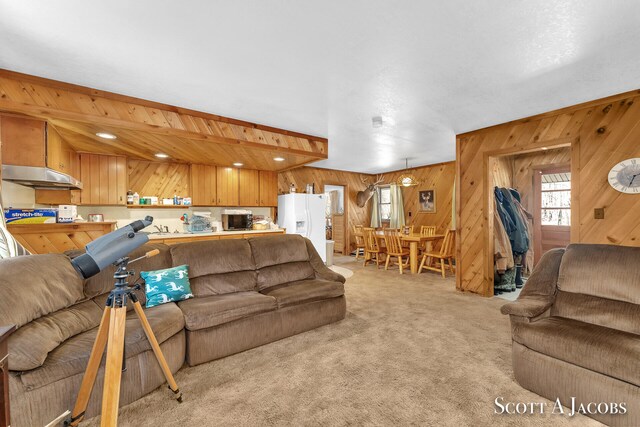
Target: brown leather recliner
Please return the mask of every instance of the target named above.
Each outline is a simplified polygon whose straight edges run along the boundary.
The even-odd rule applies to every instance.
[[[640,248],[590,244],[572,244],[565,249],[555,249],[545,254],[536,267],[517,300],[502,307],[500,312],[510,315],[513,342],[512,349],[514,374],[519,385],[553,401],[559,398],[565,407],[579,409],[581,404],[604,402],[599,411],[594,404],[589,406],[587,415],[609,425],[634,426],[640,425]],[[620,410],[621,402],[626,409]]]

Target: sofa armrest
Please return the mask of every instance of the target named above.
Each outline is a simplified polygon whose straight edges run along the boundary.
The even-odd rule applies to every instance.
[[[534,318],[541,315],[549,309],[553,304],[554,300],[555,299],[541,296],[531,296],[527,297],[519,298],[516,301],[506,304],[501,307],[501,313],[507,315],[511,315],[528,318]]]
[[[320,257],[310,240],[305,238],[306,245],[309,256],[309,261],[311,265],[315,272],[316,278],[320,278],[325,280],[338,282],[345,283],[346,279],[341,275],[333,271],[326,266]]]

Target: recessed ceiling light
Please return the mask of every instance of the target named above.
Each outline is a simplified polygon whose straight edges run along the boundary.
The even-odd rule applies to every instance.
[[[157,153],[156,152],[155,157],[160,158],[168,158],[171,157],[167,154],[163,153]]]
[[[112,140],[118,138],[114,135],[109,133],[103,132],[99,132],[95,134],[97,136],[104,139],[108,139]]]
[[[543,150],[547,150],[549,148],[545,147],[540,148]]]
[[[372,117],[372,126],[375,128],[379,128],[383,126],[383,120],[381,116],[376,116]]]
[[[234,166],[239,167],[243,166],[243,163],[238,162],[234,162],[233,165]]]
[[[276,161],[280,162],[285,161],[285,158],[281,157],[274,157],[273,160]]]

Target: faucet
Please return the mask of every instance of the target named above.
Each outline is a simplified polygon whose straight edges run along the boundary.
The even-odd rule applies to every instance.
[[[157,231],[159,233],[169,233],[169,229],[168,226],[164,225],[166,226],[158,225],[154,225],[154,227]]]

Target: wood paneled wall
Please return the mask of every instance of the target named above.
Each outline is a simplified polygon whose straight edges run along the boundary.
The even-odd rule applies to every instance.
[[[417,232],[422,225],[436,225],[438,232],[443,232],[447,229],[452,227],[452,215],[453,189],[455,178],[455,162],[437,164],[409,169],[414,174],[422,184],[412,187],[403,187],[403,193],[405,213],[405,220],[407,224],[413,225]],[[418,197],[419,191],[435,189],[436,213],[425,213],[419,211],[419,201]],[[384,174],[384,183],[395,182],[405,170]]]
[[[278,173],[278,193],[283,194],[288,193],[291,183],[295,185],[298,191],[304,191],[307,184],[315,184],[315,189],[316,193],[320,193],[324,192],[324,184],[343,185],[348,186],[348,190],[345,202],[345,208],[347,216],[348,226],[346,232],[346,239],[349,243],[351,250],[355,249],[355,240],[351,232],[354,225],[363,225],[368,226],[370,223],[371,200],[362,208],[358,207],[356,203],[356,196],[357,192],[365,189],[366,185],[361,181],[361,177],[370,177],[369,175],[350,172],[308,167],[303,167]]]
[[[513,187],[513,180],[514,158],[511,156],[507,156],[503,157],[492,157],[490,160],[489,165],[492,175],[494,187],[495,186],[508,188]]]
[[[406,222],[418,228],[422,225],[434,225],[441,231],[451,227],[452,218],[453,187],[455,176],[455,161],[410,169],[421,182],[420,186],[403,188]],[[375,179],[374,175],[309,167],[302,167],[278,174],[278,194],[288,193],[291,182],[295,185],[298,191],[304,191],[307,184],[315,184],[316,193],[324,192],[324,184],[344,185],[348,186],[348,196],[345,204],[347,213],[348,228],[345,233],[351,249],[355,249],[355,240],[351,234],[353,225],[370,225],[371,199],[362,209],[356,205],[356,192],[366,189],[366,185],[362,183],[361,178]],[[436,189],[436,213],[419,213],[418,191]],[[384,173],[384,184],[395,182],[404,171]]]
[[[521,196],[522,204],[530,213],[533,213],[534,206],[533,197],[533,177],[534,169],[551,165],[560,165],[562,164],[569,165],[571,161],[571,150],[568,146],[562,148],[542,151],[513,156],[512,187],[518,190]]]
[[[572,194],[572,217],[571,238],[572,242],[603,243],[640,246],[640,224],[638,213],[640,206],[640,196],[620,193],[610,187],[607,180],[607,173],[617,162],[633,157],[640,157],[640,91],[634,91],[467,133],[457,136],[457,220],[458,226],[457,251],[458,272],[456,288],[489,296],[493,294],[492,277],[492,221],[488,221],[492,201],[489,197],[492,191],[488,164],[490,157],[538,151],[544,146],[550,149],[566,146],[571,146]],[[605,219],[597,220],[593,218],[593,208],[605,208]]]
[[[157,196],[160,198],[173,198],[174,195],[187,196],[191,196],[189,185],[190,181],[190,174],[189,165],[170,162],[151,162],[129,159],[128,162],[128,181],[129,189],[138,193],[140,197],[147,196]]]

